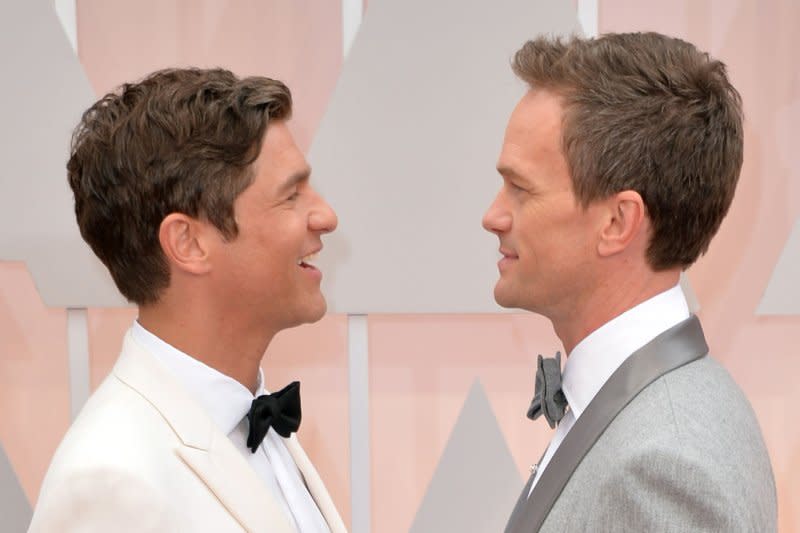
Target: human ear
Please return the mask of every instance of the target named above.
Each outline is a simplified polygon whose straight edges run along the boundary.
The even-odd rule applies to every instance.
[[[645,227],[646,208],[642,199],[638,192],[630,190],[626,190],[613,195],[604,201],[606,210],[598,244],[598,252],[601,256],[606,257],[621,253],[627,249]]]
[[[162,220],[159,229],[159,240],[163,253],[172,267],[191,274],[203,274],[210,271],[209,252],[207,238],[208,228],[206,223],[181,213],[171,213]]]

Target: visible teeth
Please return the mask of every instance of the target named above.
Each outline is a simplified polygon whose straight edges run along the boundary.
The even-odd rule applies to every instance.
[[[313,253],[303,257],[299,260],[298,261],[298,265],[299,265],[303,263],[310,263],[314,261],[317,257],[319,253]]]

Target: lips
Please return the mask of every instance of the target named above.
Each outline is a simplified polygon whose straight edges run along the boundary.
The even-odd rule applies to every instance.
[[[300,267],[305,268],[315,268],[311,263],[316,260],[319,254],[319,251],[316,251],[309,254],[298,259],[297,263]]]
[[[498,250],[503,257],[503,259],[518,259],[518,255],[512,251],[506,248],[502,247]]]
[[[498,268],[501,273],[506,269],[510,267],[512,263],[518,259],[518,255],[506,248],[501,247],[499,251],[502,256],[498,263]]]
[[[322,273],[313,263],[317,258],[321,248],[298,259],[297,264],[301,269],[305,278],[312,280],[316,283],[320,282],[322,278]]]

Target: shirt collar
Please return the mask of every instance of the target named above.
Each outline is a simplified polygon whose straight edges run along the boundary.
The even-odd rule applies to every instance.
[[[576,420],[605,383],[629,356],[664,331],[690,317],[690,313],[682,289],[677,285],[649,299],[632,308],[603,325],[585,338],[575,347],[567,359],[563,375],[562,388]]]
[[[247,414],[255,396],[241,383],[181,351],[166,342],[147,330],[135,320],[131,330],[133,338],[159,360],[205,410],[217,427],[227,435],[236,427]],[[257,387],[257,395],[264,394],[262,372],[259,368]]]

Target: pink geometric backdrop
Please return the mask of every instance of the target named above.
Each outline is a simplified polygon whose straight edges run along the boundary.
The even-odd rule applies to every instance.
[[[800,131],[800,33],[800,4],[792,0],[678,0],[674,1],[599,0],[599,31],[653,30],[683,37],[726,62],[745,103],[746,145],[744,168],[734,205],[707,255],[689,272],[713,355],[724,364],[749,396],[765,434],[778,486],[780,532],[800,532],[800,425],[793,422],[800,400],[798,347],[800,343],[800,316],[756,316],[756,309],[793,225],[800,216],[800,163],[796,149]],[[372,463],[372,530],[383,533],[408,531],[472,382],[479,376],[522,477],[549,440],[549,430],[523,417],[532,392],[532,370],[536,355],[560,348],[548,323],[535,315],[385,315],[369,317],[371,459]],[[309,148],[342,64],[341,4],[335,0],[218,2],[213,0],[116,2],[78,0],[77,7],[79,57],[98,96],[121,83],[169,65],[225,66],[242,75],[260,74],[282,79],[293,89],[296,109],[291,126],[303,150]],[[23,264],[0,261],[0,440],[32,506],[49,460],[70,422],[65,310],[44,307]],[[269,347],[264,366],[268,386],[275,388],[295,377],[304,381],[304,424],[299,435],[347,523],[350,518],[346,316],[333,314],[317,324],[281,333]],[[133,309],[90,309],[91,387],[95,387],[112,366],[123,334],[135,316]]]

